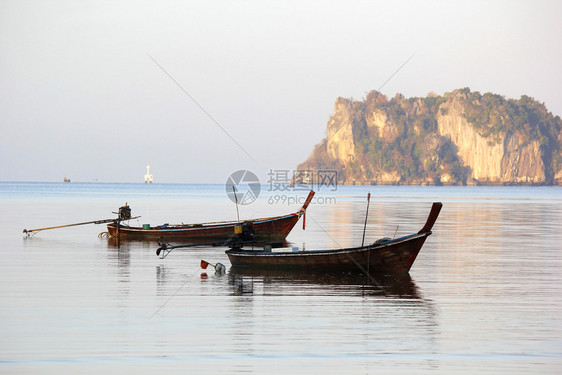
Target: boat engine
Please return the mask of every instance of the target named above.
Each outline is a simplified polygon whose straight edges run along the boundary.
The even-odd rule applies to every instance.
[[[126,203],[125,205],[119,208],[118,215],[118,220],[122,221],[129,220],[131,217],[131,209]]]
[[[253,242],[255,233],[254,226],[253,222],[249,221],[237,224],[236,224],[234,228],[235,235],[229,243],[229,247],[234,248],[238,248],[242,247],[244,243]]]

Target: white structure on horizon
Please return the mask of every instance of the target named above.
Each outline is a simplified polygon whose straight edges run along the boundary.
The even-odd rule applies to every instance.
[[[152,183],[153,181],[153,177],[150,173],[150,167],[151,166],[147,165],[147,171],[144,177],[144,182],[147,183]]]

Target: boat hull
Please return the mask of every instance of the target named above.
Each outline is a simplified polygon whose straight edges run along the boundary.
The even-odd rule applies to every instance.
[[[398,238],[379,245],[373,245],[356,248],[329,250],[286,252],[275,252],[235,249],[227,250],[226,253],[233,267],[240,268],[285,269],[300,269],[332,271],[359,270],[366,272],[409,272],[426,239],[431,233],[431,231]]]
[[[124,225],[119,225],[119,228],[113,223],[107,225],[108,231],[112,237],[118,236],[122,239],[145,239],[149,240],[162,239],[166,241],[182,240],[199,241],[221,241],[230,239],[234,234],[234,227],[240,222],[223,222],[219,223],[208,223],[189,225],[171,225],[151,228],[135,227]],[[254,237],[256,241],[272,242],[283,241],[294,227],[302,214],[300,212],[278,217],[249,220],[244,222],[252,222],[255,233]]]

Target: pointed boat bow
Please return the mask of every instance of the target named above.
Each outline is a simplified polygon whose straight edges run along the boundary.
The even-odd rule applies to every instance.
[[[299,211],[299,215],[305,214],[304,213],[310,204],[315,194],[316,193],[312,190],[311,190],[308,195],[302,207]]]
[[[440,212],[443,205],[441,202],[434,202],[431,209],[430,213],[424,226],[418,233],[419,234],[427,233],[430,232],[438,217]]]

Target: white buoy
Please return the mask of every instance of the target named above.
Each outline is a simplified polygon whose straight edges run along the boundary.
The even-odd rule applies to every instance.
[[[147,171],[144,177],[144,182],[147,183],[152,183],[153,181],[153,177],[150,173],[150,167],[151,166],[147,165]]]
[[[215,272],[219,274],[224,274],[226,270],[226,267],[221,263],[217,263],[215,266]]]

